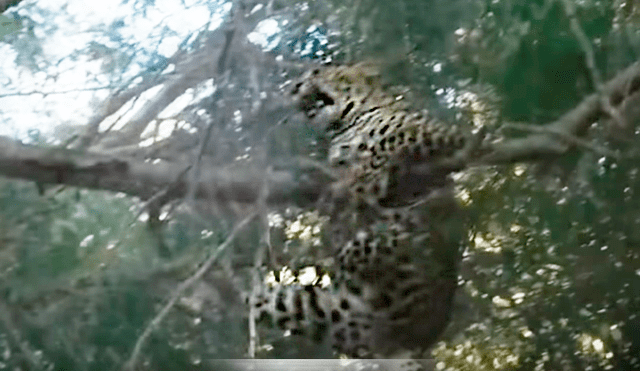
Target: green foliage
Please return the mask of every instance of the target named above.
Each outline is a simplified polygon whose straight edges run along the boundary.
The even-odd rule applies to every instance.
[[[452,370],[514,369],[535,370],[640,369],[640,335],[640,251],[640,175],[635,160],[613,161],[585,150],[558,163],[469,170],[457,178],[461,201],[472,218],[467,249],[462,263],[460,307],[442,343],[433,352],[440,365]],[[140,204],[126,196],[74,189],[46,189],[43,195],[30,183],[1,181],[0,192],[0,304],[20,319],[21,340],[0,336],[0,354],[16,352],[24,340],[34,354],[41,354],[42,368],[100,370],[119,369],[130,354],[138,337],[172,292],[223,239],[228,226],[217,216],[205,221],[188,213],[173,213],[166,219],[145,223],[136,219]],[[327,53],[336,61],[355,61],[371,57],[388,61],[391,80],[445,101],[433,92],[450,87],[458,98],[471,91],[477,99],[462,111],[468,121],[488,124],[472,107],[478,102],[489,106],[492,129],[500,129],[500,119],[542,123],[556,118],[596,89],[594,79],[560,0],[414,0],[392,1],[358,0],[350,1],[273,2],[273,11],[293,17],[286,32],[291,43],[313,23],[327,32],[332,48]],[[205,289],[194,289],[151,337],[142,354],[151,369],[197,369],[206,358],[242,357],[246,351],[247,331],[242,312],[226,296]],[[576,18],[593,46],[597,70],[606,78],[638,57],[640,9],[633,1],[575,1]],[[0,30],[0,36],[12,43],[18,64],[36,70],[43,51],[34,28],[56,27],[51,14],[41,14],[47,24],[39,25],[27,18],[9,34],[1,34],[15,22]],[[274,128],[267,151],[290,157],[313,152],[308,128],[291,130],[283,125]],[[302,239],[303,228],[286,235],[300,215],[288,215],[277,236],[270,236],[295,258],[300,251],[312,255],[317,252],[316,239]],[[96,58],[107,59],[102,72],[115,74],[130,63],[130,45],[119,49],[95,41],[86,50]],[[223,262],[226,270],[251,263],[260,240],[260,230],[242,235]],[[285,347],[264,356],[301,357],[307,345],[290,337],[278,340]],[[1,360],[0,369],[18,369],[24,363],[25,354]],[[10,320],[0,323],[2,335],[11,334]],[[168,253],[164,259],[157,254],[161,243]],[[235,279],[242,281],[244,271],[237,269]],[[34,133],[33,142],[45,140]]]
[[[614,161],[585,150],[554,163],[466,171],[457,181],[465,208],[473,217],[461,274],[462,302],[446,337],[433,353],[441,365],[452,370],[510,369],[533,370],[638,369],[640,301],[634,293],[640,289],[640,273],[638,197],[638,172],[636,160]],[[586,52],[578,41],[561,0],[521,1],[479,1],[468,4],[422,1],[333,3],[340,26],[341,53],[347,61],[376,56],[401,66],[393,79],[421,90],[434,83],[463,88],[457,93],[471,92],[468,80],[483,88],[491,83],[500,99],[475,94],[475,103],[484,103],[501,112],[498,119],[544,123],[555,119],[595,90],[594,73],[586,66]],[[606,1],[574,2],[577,21],[592,45],[597,71],[606,79],[637,58],[637,7],[626,2]],[[436,61],[444,64],[440,76],[432,70]],[[463,112],[474,122],[474,108]],[[480,15],[471,22],[463,13]],[[438,43],[440,34],[450,42]],[[593,133],[604,135],[599,125]],[[454,21],[443,15],[451,11]],[[398,9],[411,9],[409,16]],[[617,144],[597,141],[615,148]],[[420,21],[406,21],[422,17]]]
[[[184,276],[192,271],[193,265],[202,259],[203,245],[217,245],[220,236],[216,234],[201,236],[201,229],[193,230],[194,223],[187,220],[169,225],[162,235],[176,259],[171,266],[158,257],[156,241],[146,224],[135,220],[138,204],[124,195],[74,189],[49,189],[41,196],[34,184],[12,181],[1,181],[0,188],[0,277],[1,306],[20,310],[22,319],[18,333],[22,336],[19,341],[28,341],[27,350],[44,352],[37,363],[43,368],[50,366],[59,369],[111,369],[119,367],[132,350],[139,334],[156,312],[157,299],[163,299]],[[209,332],[218,325],[216,321],[195,327],[190,316],[185,314],[176,316],[175,330],[170,322],[167,328],[154,336],[149,352],[159,364],[173,365],[177,369],[191,369],[193,353],[178,346],[178,341],[186,342],[184,330]],[[239,356],[235,348],[222,345],[230,340],[219,339],[219,345],[195,342],[192,347],[200,347],[196,354],[214,354],[225,351],[222,356]],[[157,281],[150,278],[159,271],[164,271],[168,286],[157,286]],[[239,329],[232,332],[233,323],[228,320],[220,331],[237,338]],[[12,357],[0,363],[0,370],[20,363],[20,358]],[[0,334],[10,330],[9,324],[0,322]],[[9,353],[15,344],[5,344],[0,347]],[[173,279],[166,271],[178,275]]]
[[[117,263],[121,254],[128,255],[132,264],[136,258],[144,258],[144,245],[123,244],[122,240],[139,238],[136,231],[145,228],[138,223],[134,228],[130,209],[133,205],[128,198],[107,195],[103,193],[69,189],[44,197],[40,196],[33,184],[4,181],[0,190],[0,214],[3,220],[3,231],[7,242],[3,248],[7,256],[3,260],[5,279],[5,290],[10,288],[10,301],[39,296],[42,290],[48,290],[68,285],[69,280],[73,281],[94,275],[108,264]]]
[[[596,369],[616,367],[624,369],[635,362],[632,350],[637,348],[638,334],[629,329],[636,326],[635,318],[640,302],[633,293],[640,289],[638,275],[640,264],[635,233],[638,228],[638,200],[631,196],[640,189],[633,163],[599,162],[587,153],[586,159],[590,165],[566,184],[559,183],[550,176],[541,183],[535,175],[535,167],[520,165],[504,171],[486,170],[468,172],[462,182],[477,218],[470,232],[470,246],[463,265],[464,290],[479,312],[478,317],[459,320],[467,323],[466,328],[438,347],[434,354],[452,370],[509,369]],[[457,330],[466,325],[454,324]]]

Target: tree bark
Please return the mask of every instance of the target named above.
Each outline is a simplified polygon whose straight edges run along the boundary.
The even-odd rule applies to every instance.
[[[172,163],[164,161],[152,163],[130,158],[116,157],[89,151],[29,146],[5,137],[0,137],[0,174],[10,177],[34,181],[46,184],[58,184],[126,193],[146,200],[162,192],[164,200],[178,199],[185,195],[189,187],[187,173],[192,165],[188,163]],[[503,164],[561,157],[573,148],[588,145],[582,138],[587,135],[589,127],[597,120],[606,120],[611,130],[615,132],[630,131],[640,115],[640,64],[636,62],[605,84],[601,90],[585,98],[578,106],[555,121],[546,125],[530,127],[536,133],[520,138],[503,140],[496,143],[481,143],[479,151],[482,155],[470,157],[462,167]],[[292,161],[289,165],[270,171],[264,170],[264,164],[246,163],[239,165],[234,163],[223,167],[200,164],[200,176],[195,187],[194,197],[220,203],[235,202],[252,203],[257,201],[265,185],[268,190],[267,203],[272,204],[295,204],[303,206],[312,204],[328,191],[334,180],[323,166],[310,166],[301,162]]]
[[[165,162],[153,163],[131,159],[124,159],[89,152],[55,148],[45,148],[23,144],[6,137],[0,137],[0,174],[8,177],[33,181],[45,184],[62,184],[84,188],[121,192],[147,200],[162,192],[165,200],[177,199],[184,196],[188,189],[188,179],[185,175],[190,168],[190,164]],[[276,204],[291,203],[305,205],[317,200],[322,190],[327,187],[328,177],[309,172],[306,176],[307,180],[301,180],[305,176],[296,176],[291,171],[279,170],[267,172],[264,168],[250,164],[234,165],[227,167],[201,166],[199,179],[195,187],[195,198],[224,203],[232,201],[244,203],[256,202],[265,183],[269,190],[267,202]]]

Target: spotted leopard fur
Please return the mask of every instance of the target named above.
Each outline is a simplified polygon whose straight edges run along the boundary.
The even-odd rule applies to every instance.
[[[424,111],[413,110],[401,95],[394,96],[384,90],[380,74],[375,66],[365,63],[348,66],[317,68],[309,72],[292,85],[291,94],[298,107],[307,115],[311,123],[325,135],[329,149],[328,160],[333,167],[342,171],[350,197],[356,200],[365,200],[385,206],[401,206],[421,198],[433,189],[445,186],[446,176],[453,171],[460,170],[479,145],[480,135],[472,136],[455,126],[445,125]]]
[[[256,288],[254,303],[257,318],[266,319],[270,323],[294,334],[307,335],[320,343],[328,333],[333,349],[339,353],[358,358],[395,355],[398,351],[409,350],[424,351],[436,340],[448,321],[453,297],[457,285],[456,260],[448,251],[455,243],[444,241],[438,230],[429,229],[426,220],[415,217],[414,212],[394,210],[383,215],[367,228],[360,229],[354,238],[343,245],[336,253],[331,287],[323,288],[316,283],[305,285],[296,280],[290,284]]]
[[[330,216],[330,247],[326,249],[334,261],[329,288],[295,281],[291,284],[256,288],[253,297],[253,308],[259,318],[269,318],[269,322],[294,334],[306,334],[320,341],[328,334],[333,348],[339,353],[354,357],[388,356],[404,350],[423,351],[434,343],[447,324],[457,283],[457,264],[460,258],[459,241],[448,224],[457,209],[451,194],[440,190],[450,188],[449,174],[463,167],[465,161],[477,147],[477,140],[460,129],[442,124],[425,112],[412,111],[404,100],[383,90],[378,72],[369,64],[316,68],[291,85],[292,98],[314,128],[318,128],[327,144],[328,161],[340,178],[325,210]],[[446,202],[431,202],[435,193]]]

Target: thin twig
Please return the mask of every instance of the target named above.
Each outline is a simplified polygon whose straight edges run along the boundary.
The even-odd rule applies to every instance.
[[[542,127],[524,124],[514,123],[505,123],[502,128],[510,128],[528,132],[555,135],[568,142],[579,147],[583,148],[604,156],[609,156],[618,160],[620,159],[620,155],[618,153],[603,147],[595,145],[568,133],[564,132],[548,127]]]
[[[231,244],[238,232],[248,224],[256,215],[256,213],[252,213],[234,227],[234,228],[227,238],[193,275],[180,284],[172,294],[168,302],[149,324],[140,336],[137,341],[131,356],[125,365],[123,370],[131,371],[135,370],[135,366],[139,357],[139,355],[146,340],[159,325],[185,291],[200,279],[210,268],[223,251]]]
[[[294,158],[295,163],[303,170],[309,169],[318,170],[324,176],[333,181],[336,181],[340,179],[340,175],[334,170],[322,162],[306,157],[302,156],[298,156]]]
[[[585,60],[593,81],[599,92],[603,88],[603,83],[599,71],[596,66],[595,61],[595,54],[591,42],[580,25],[579,21],[577,18],[576,12],[573,0],[562,0],[566,16],[569,18],[571,31],[577,39],[585,55]]]
[[[272,166],[267,166],[263,180],[263,182],[257,204],[258,212],[264,232],[263,237],[264,241],[258,251],[258,257],[262,256],[264,248],[267,248],[272,259],[274,255],[270,241],[270,230],[268,218],[269,210],[267,203],[268,195],[270,191],[268,179],[270,177],[273,170]],[[258,340],[257,338],[255,305],[253,297],[250,295],[247,300],[249,304],[249,316],[248,320],[249,332],[248,354],[250,358],[255,358]],[[260,283],[257,275],[258,269],[261,265],[259,257],[256,261],[256,269],[252,278],[252,287],[257,287]],[[263,151],[263,159],[267,159],[265,155]]]
[[[254,359],[256,356],[257,333],[256,328],[256,315],[254,299],[250,296],[248,299],[249,309],[249,316],[248,320],[249,332],[248,357]],[[256,277],[257,273],[253,275],[252,284],[253,286],[260,284]]]
[[[627,128],[627,123],[617,108],[613,107],[607,94],[605,94],[603,81],[595,62],[595,53],[592,44],[580,24],[576,14],[575,6],[572,0],[562,0],[564,7],[566,16],[569,18],[571,31],[577,39],[585,55],[585,61],[586,63],[597,92],[601,95],[600,103],[602,108],[613,120],[619,128]]]
[[[190,174],[188,185],[188,189],[186,193],[185,198],[188,202],[194,202],[198,181],[201,174],[201,170],[202,160],[204,156],[206,149],[209,144],[214,125],[215,125],[213,120],[207,124],[205,135],[203,136],[198,148],[197,155],[193,161],[193,169]]]

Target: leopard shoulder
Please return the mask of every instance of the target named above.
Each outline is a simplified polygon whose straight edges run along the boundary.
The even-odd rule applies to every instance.
[[[343,174],[342,185],[347,188],[350,198],[357,200],[365,200],[388,207],[408,205],[426,195],[432,190],[446,186],[448,176],[452,171],[460,170],[478,146],[478,140],[469,131],[458,126],[445,124],[425,110],[412,109],[411,105],[401,96],[388,93],[381,81],[381,77],[376,68],[366,63],[352,65],[331,67],[319,67],[305,74],[294,83],[290,92],[296,104],[308,117],[311,125],[319,129],[328,141],[328,163]]]

